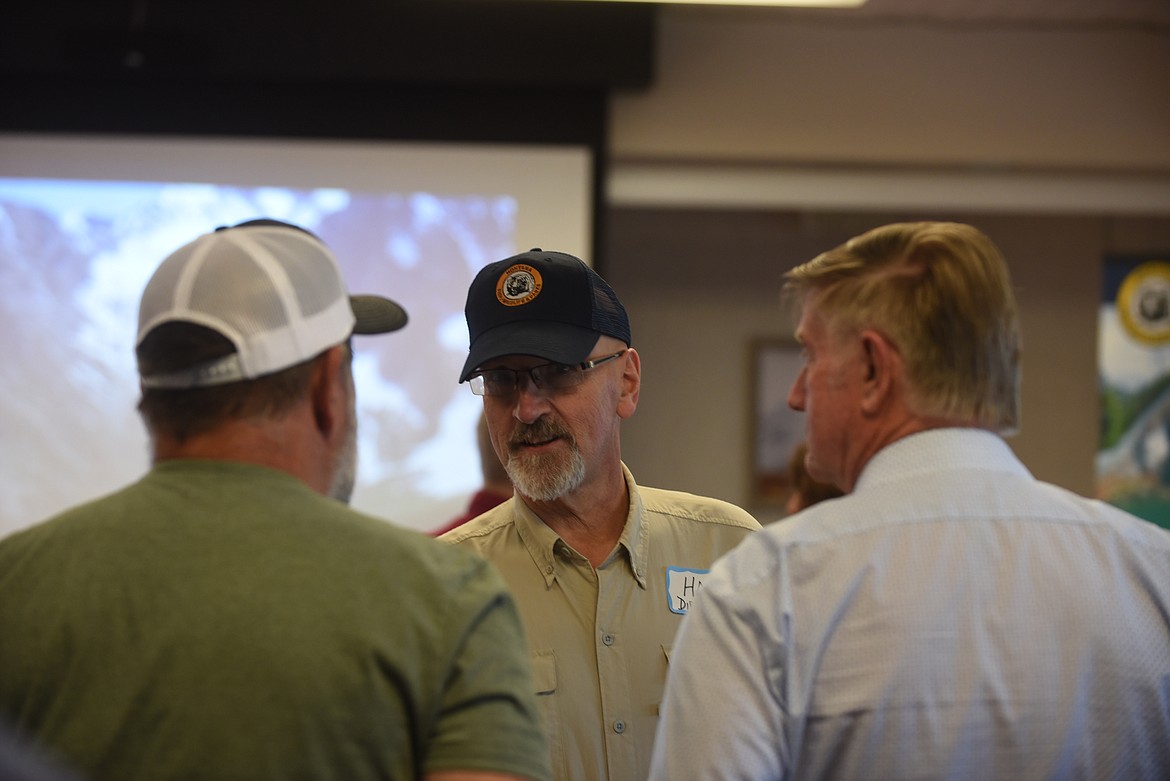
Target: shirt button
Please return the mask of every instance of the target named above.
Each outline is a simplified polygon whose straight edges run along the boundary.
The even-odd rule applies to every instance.
[[[547,574],[551,574],[554,572],[554,568],[552,565],[548,565],[545,570]]]
[[[612,646],[614,642],[614,636],[608,633],[604,633],[602,637],[603,643],[607,646]]]
[[[623,720],[616,720],[613,724],[613,728],[616,734],[621,734],[625,732],[626,726]]]

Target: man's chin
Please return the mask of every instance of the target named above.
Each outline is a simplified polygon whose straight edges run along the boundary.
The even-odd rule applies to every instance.
[[[539,501],[552,501],[563,497],[580,485],[582,475],[577,473],[582,471],[572,459],[566,460],[551,454],[544,456],[529,453],[522,456],[514,456],[509,462],[506,469],[514,485],[521,495]]]

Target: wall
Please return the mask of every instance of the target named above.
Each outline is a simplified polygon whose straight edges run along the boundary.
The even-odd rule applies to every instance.
[[[867,18],[850,24],[847,11],[805,22],[800,14],[741,8],[721,10],[669,7],[659,15],[655,77],[650,89],[618,91],[612,104],[611,145],[615,162],[637,158],[800,162],[1082,168],[1170,173],[1170,32],[1164,27],[1115,27],[918,23]]]

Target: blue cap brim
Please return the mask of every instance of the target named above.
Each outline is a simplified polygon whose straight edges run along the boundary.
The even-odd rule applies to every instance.
[[[519,321],[501,325],[486,331],[479,336],[472,345],[458,382],[465,382],[472,373],[489,361],[507,355],[527,355],[539,357],[556,363],[573,364],[585,361],[601,336],[599,332],[567,324],[547,321]]]

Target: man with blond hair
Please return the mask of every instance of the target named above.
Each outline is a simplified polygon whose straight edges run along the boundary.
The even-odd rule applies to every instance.
[[[1001,437],[1019,426],[1019,343],[1017,309],[1006,264],[991,240],[970,225],[910,222],[877,228],[788,272],[786,287],[799,304],[804,364],[790,392],[789,405],[806,414],[809,472],[850,493],[767,528],[717,563],[679,632],[649,778],[659,781],[814,778],[956,779],[1165,778],[1170,756],[1170,534],[1131,515],[1034,479]]]

